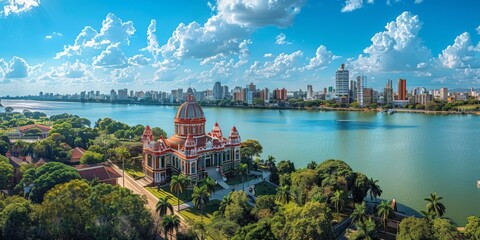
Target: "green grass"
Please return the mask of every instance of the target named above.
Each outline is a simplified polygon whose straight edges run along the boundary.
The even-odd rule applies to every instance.
[[[218,200],[212,200],[204,207],[203,214],[203,220],[205,224],[209,224],[210,223],[212,218],[213,218],[213,212],[217,211],[219,207],[220,201]],[[179,214],[188,221],[197,222],[201,221],[201,217],[200,210],[195,208],[188,208],[183,210],[182,209],[179,213]]]
[[[178,201],[177,197],[173,194],[162,189],[160,189],[160,191],[155,187],[146,187],[147,190],[152,193],[155,197],[160,198],[167,196],[170,196],[170,199],[167,201],[174,206],[178,205]],[[180,200],[179,204],[183,204],[185,202],[182,200]]]
[[[257,197],[263,195],[275,195],[276,193],[276,187],[269,183],[265,181],[263,181],[255,185],[255,196]]]
[[[465,111],[469,111],[476,110],[478,108],[480,108],[480,104],[476,104],[478,105],[465,105],[457,107]]]
[[[242,183],[242,178],[239,173],[238,175],[233,176],[229,177],[227,177],[227,179],[226,183],[229,185],[237,185]],[[247,182],[251,180],[255,179],[255,176],[253,176],[249,175],[246,179],[244,175],[244,182]]]
[[[134,161],[126,161],[125,168],[125,172],[132,177],[137,180],[138,179],[145,177],[145,175],[143,171],[143,168],[141,164],[141,161],[139,161],[135,159],[132,160]],[[116,164],[121,168],[122,168],[122,163],[120,162]],[[133,162],[130,164],[126,163],[128,162]]]

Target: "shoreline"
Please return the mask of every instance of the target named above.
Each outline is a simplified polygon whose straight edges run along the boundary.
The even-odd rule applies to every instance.
[[[199,104],[203,107],[207,107],[249,109],[281,110],[294,110],[317,111],[336,111],[343,112],[341,111],[356,112],[382,112],[383,108],[370,109],[368,108],[337,108],[321,106],[315,107],[301,107],[279,106],[247,106],[241,105],[225,106],[210,104]],[[72,103],[70,102],[83,103],[108,104],[113,105],[117,104],[124,105],[134,105],[167,106],[179,106],[183,103],[165,103],[155,102],[123,101],[109,102],[111,101],[89,101],[67,100],[63,99],[59,100],[53,99],[42,99],[20,98],[1,98],[7,100],[18,100],[31,101],[54,102],[59,102]],[[439,115],[476,115],[480,116],[480,111],[445,111],[423,110],[413,109],[397,108],[393,108],[395,111],[395,113],[412,113],[416,114]]]

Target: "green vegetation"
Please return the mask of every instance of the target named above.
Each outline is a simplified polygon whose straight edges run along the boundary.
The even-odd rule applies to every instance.
[[[203,211],[203,215],[200,210],[196,208],[188,208],[180,211],[179,214],[184,218],[192,222],[202,222],[202,221],[206,224],[210,224],[212,217],[213,219],[213,213],[218,210],[220,204],[220,200],[213,200],[204,206]]]
[[[271,184],[265,181],[263,181],[255,185],[255,196],[270,195],[275,195],[276,193],[276,188]]]
[[[177,205],[185,203],[184,202],[183,200],[179,199],[173,194],[164,190],[161,187],[159,191],[158,188],[154,187],[146,187],[146,189],[156,197],[160,199],[161,198],[168,197],[168,202],[173,205]]]

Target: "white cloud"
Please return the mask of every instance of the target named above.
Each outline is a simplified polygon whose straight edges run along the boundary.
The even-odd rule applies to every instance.
[[[82,55],[86,57],[91,57],[90,55],[96,54],[106,47],[112,44],[119,43],[123,45],[130,45],[130,37],[136,32],[132,21],[124,22],[113,14],[110,12],[102,22],[102,27],[99,32],[98,32],[90,26],[86,26],[77,37],[73,45],[64,46],[64,51],[57,53],[54,59],[59,59],[63,57],[69,57]]]
[[[466,32],[456,37],[453,45],[450,45],[439,54],[438,58],[443,66],[447,68],[464,68],[471,67],[475,68],[480,67],[480,59],[476,51],[480,51],[480,49],[476,49],[472,42],[469,32]]]
[[[480,27],[479,25],[476,29],[477,32],[480,36]]]
[[[27,78],[28,76],[29,66],[27,62],[22,58],[15,56],[8,63],[4,63],[4,78],[7,79],[14,79]]]
[[[114,69],[110,74],[110,78],[116,83],[130,83],[134,82],[138,80],[140,76],[140,73],[136,72],[135,69],[136,68],[129,67],[128,68],[118,69]]]
[[[127,66],[128,61],[125,55],[121,49],[119,48],[120,43],[117,43],[110,45],[105,49],[107,50],[102,51],[100,55],[93,58],[93,66],[107,68],[123,68]]]
[[[276,35],[276,39],[275,44],[280,45],[288,44],[292,44],[292,42],[286,41],[286,35],[282,33],[280,33],[277,37]]]
[[[147,47],[146,47],[143,49],[142,50],[150,52],[154,58],[155,62],[157,61],[157,58],[160,53],[160,49],[158,41],[156,34],[156,20],[154,19],[152,19],[149,26],[148,25],[147,34]]]
[[[422,41],[418,35],[422,25],[417,15],[413,15],[409,12],[404,12],[396,18],[396,20],[386,24],[386,31],[377,33],[371,38],[372,44],[364,50],[364,54],[359,55],[356,60],[351,61],[355,70],[359,72],[383,72],[399,71],[411,69],[415,69],[419,63],[428,61],[431,57],[431,53],[429,49],[424,46]]]
[[[301,10],[306,1],[304,0],[279,0],[275,1],[269,0],[217,0],[217,7],[218,15],[228,23],[249,27],[261,27],[270,25],[282,27],[289,26],[293,21],[293,19]]]
[[[345,5],[341,10],[341,12],[351,12],[355,10],[359,9],[363,7],[364,3],[364,0],[347,0],[345,1]],[[374,0],[367,0],[366,2],[370,4],[373,4],[374,2]]]
[[[17,15],[31,11],[34,8],[38,7],[40,4],[40,0],[2,0],[4,1],[0,1],[0,16],[2,16],[6,17],[12,14],[17,14]]]
[[[45,39],[50,39],[63,37],[63,34],[62,33],[54,32],[53,33],[45,36]]]
[[[131,65],[137,66],[148,65],[150,63],[150,59],[149,59],[142,54],[138,54],[128,59],[128,63]]]
[[[256,78],[260,77],[261,78],[274,80],[278,78],[285,79],[289,77],[291,73],[298,70],[298,61],[303,55],[303,51],[297,51],[290,54],[282,53],[277,56],[273,61],[268,61],[261,65],[261,62],[255,61],[245,73],[246,76]]]
[[[315,57],[311,58],[308,65],[307,64],[306,69],[312,70],[313,69],[321,69],[325,68],[334,60],[341,57],[335,55],[324,46],[322,45],[321,45],[317,48]]]
[[[423,2],[423,0],[415,0],[414,2],[415,4],[419,4]]]
[[[271,53],[266,53],[265,52],[264,57],[267,58],[273,57],[273,54]]]

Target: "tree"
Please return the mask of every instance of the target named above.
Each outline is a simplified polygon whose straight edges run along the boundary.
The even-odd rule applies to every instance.
[[[473,239],[477,240],[480,239],[480,217],[474,216],[470,216],[467,218],[468,222],[467,225],[466,223],[464,234],[467,239]]]
[[[364,202],[360,203],[362,204],[357,204],[356,203],[355,208],[350,216],[352,218],[352,222],[362,222],[366,220],[367,218],[366,211],[366,207]]]
[[[249,200],[246,193],[243,191],[235,191],[230,194],[231,202],[226,206],[224,215],[226,219],[234,222],[242,226],[249,224],[250,218],[251,207],[248,203]]]
[[[247,225],[236,231],[235,235],[233,236],[232,240],[256,240],[260,239],[265,240],[274,240],[276,239],[274,235],[271,230],[269,223],[265,221],[261,221],[256,223]]]
[[[325,240],[334,239],[333,230],[331,224],[332,217],[329,208],[324,203],[314,202],[308,202],[303,206],[299,206],[292,204],[287,205],[284,214],[284,225],[280,232],[274,231],[276,235],[277,239],[323,239]],[[272,221],[278,222],[275,218]],[[280,225],[275,227],[277,228],[282,226]],[[284,235],[278,235],[279,233]]]
[[[405,218],[401,221],[399,226],[399,230],[397,234],[397,239],[422,240],[433,240],[432,231],[431,233],[430,225],[427,220],[423,218],[409,217]]]
[[[224,216],[226,208],[231,202],[231,192],[229,193],[225,196],[223,198],[219,206],[219,209],[218,210],[221,215]]]
[[[151,128],[153,135],[158,138],[160,137],[167,138],[167,134],[162,128],[158,127],[154,127],[152,128]]]
[[[10,179],[13,175],[13,167],[6,158],[0,155],[0,189],[5,189],[8,187]]]
[[[205,185],[207,189],[210,194],[215,193],[215,189],[216,183],[214,179],[212,179],[209,175],[204,181],[204,185]]]
[[[394,210],[392,206],[391,201],[382,201],[377,207],[377,214],[381,217],[383,221],[384,230],[386,233],[386,224],[388,219],[394,215]]]
[[[440,202],[443,198],[443,197],[438,196],[437,193],[430,193],[430,197],[424,199],[427,203],[426,207],[428,212],[433,213],[435,213],[436,217],[441,217],[443,216],[445,212],[445,208],[444,204]]]
[[[167,237],[167,233],[171,234],[169,235],[172,236],[173,234],[173,230],[175,230],[178,234],[178,229],[180,225],[180,220],[178,216],[174,215],[165,215],[162,221],[163,228],[164,226],[165,235],[165,239],[169,239]]]
[[[319,179],[316,170],[304,169],[306,170],[297,171],[290,174],[291,182],[291,193],[296,196],[296,200],[298,204],[302,205],[306,203],[309,199],[311,192],[314,187],[318,185]]]
[[[352,235],[349,239],[360,240],[360,239],[365,240],[371,240],[376,239],[376,226],[375,221],[370,218],[366,219],[367,220],[357,222],[355,225],[357,232],[353,234]]]
[[[24,176],[15,189],[18,191],[23,191],[24,186],[29,186],[30,184],[34,184],[29,194],[30,199],[35,203],[41,203],[46,192],[54,187],[55,185],[67,182],[74,179],[79,179],[81,178],[77,170],[74,168],[58,162],[49,162],[35,169],[30,169],[25,172]]]
[[[295,168],[294,163],[289,160],[283,160],[278,163],[277,167],[279,174],[283,174],[295,172]]]
[[[210,194],[207,189],[206,185],[200,186],[202,187],[195,186],[194,189],[192,196],[192,202],[194,206],[195,207],[201,210],[201,219],[203,222],[203,209],[205,206],[209,201]]]
[[[365,198],[366,197],[370,187],[370,181],[367,177],[367,176],[361,173],[355,172],[354,184],[351,190],[352,200],[356,203],[362,203]]]
[[[247,140],[242,142],[240,152],[241,150],[241,155],[251,160],[253,156],[261,156],[259,155],[263,152],[263,148],[261,145],[257,140],[247,139]]]
[[[242,181],[242,190],[245,191],[244,185],[245,179],[244,181],[244,176],[246,176],[248,171],[248,165],[246,164],[241,164],[239,170],[241,175]]]
[[[336,210],[337,216],[338,218],[339,210],[341,210],[342,209],[345,202],[344,194],[343,190],[336,190],[332,198],[330,199],[334,205]]]
[[[270,218],[274,214],[277,212],[278,206],[275,202],[275,196],[273,195],[261,195],[256,198],[256,202],[254,208],[253,208],[251,213],[257,217],[259,219],[266,218]]]
[[[268,155],[266,162],[266,164],[268,168],[269,169],[273,168],[276,164],[274,163],[276,162],[275,157],[274,157],[270,155]]]
[[[123,174],[122,172],[123,182],[123,187],[125,187],[125,160],[130,157],[130,154],[125,147],[121,147],[123,148],[117,148],[116,151],[116,155],[118,159],[122,162],[122,166]]]
[[[0,201],[0,239],[28,239],[29,235],[31,237],[30,230],[32,223],[31,215],[32,209],[30,202],[22,198],[18,197],[8,197],[5,202]]]
[[[173,206],[171,204],[168,200],[172,197],[167,195],[166,196],[160,197],[159,200],[156,205],[156,211],[160,218],[161,218],[168,213],[168,210],[170,210],[171,214],[174,214]]]
[[[185,175],[180,175],[179,181],[180,181],[183,186],[183,188],[185,191],[185,199],[189,198],[188,197],[188,192],[187,188],[189,184],[190,186],[191,180],[191,178],[189,176]]]
[[[460,233],[454,225],[447,219],[437,218],[432,221],[432,230],[434,238],[440,240],[459,240],[463,239]]]
[[[102,154],[87,150],[80,159],[80,163],[83,164],[95,164],[100,163],[104,161],[103,156]]]
[[[181,179],[181,175],[173,175],[170,182],[170,191],[175,191],[177,195],[177,199],[178,201],[177,208],[179,212],[180,201],[179,197],[179,193],[183,191]]]
[[[372,201],[381,195],[383,192],[378,184],[379,180],[375,180],[372,178],[370,178],[369,183],[369,187],[370,197]]]
[[[307,164],[307,169],[311,169],[312,170],[316,168],[317,167],[317,163],[314,161],[312,161]]]
[[[282,204],[286,204],[290,202],[291,198],[291,195],[289,191],[289,187],[287,186],[281,186],[276,189],[277,192],[275,196],[275,200],[280,203]]]

